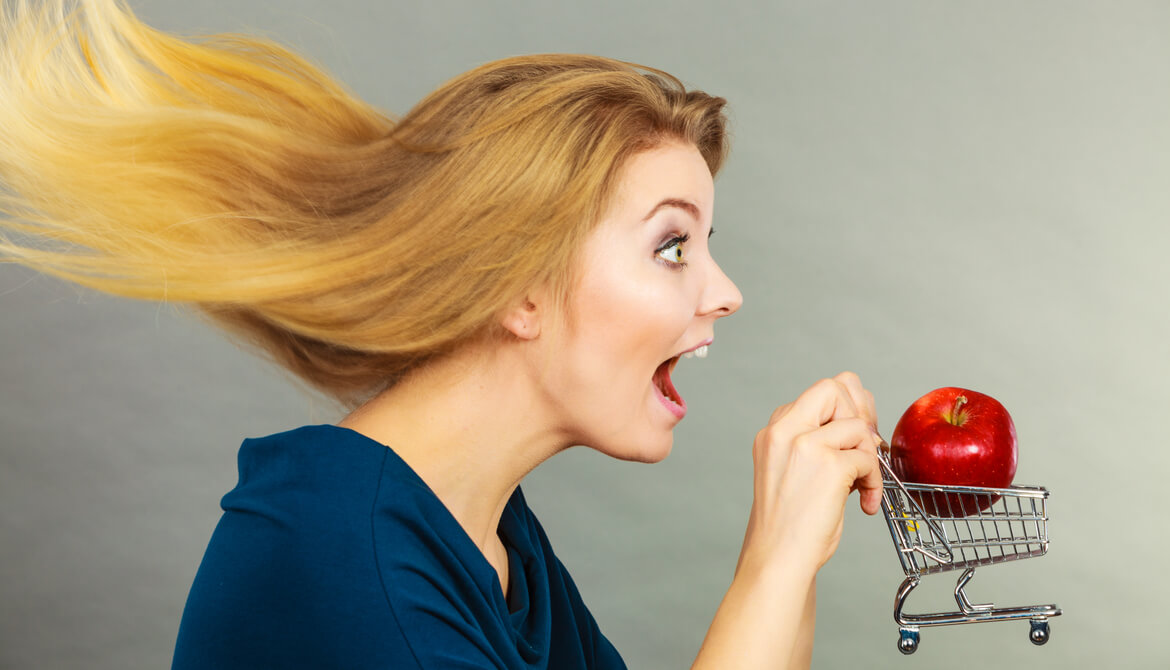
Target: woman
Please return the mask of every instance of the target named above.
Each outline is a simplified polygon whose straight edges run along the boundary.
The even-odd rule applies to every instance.
[[[736,311],[742,297],[709,254],[714,178],[727,152],[722,99],[686,89],[669,75],[598,57],[546,55],[491,62],[446,84],[397,121],[366,105],[292,53],[266,42],[234,35],[192,44],[149,29],[115,0],[83,0],[77,13],[55,4],[6,3],[0,88],[0,169],[7,258],[112,294],[190,304],[304,380],[354,408],[338,425],[311,426],[243,443],[238,486],[223,499],[224,512],[196,577],[181,624],[173,667],[623,668],[621,657],[601,632],[522,495],[519,483],[536,465],[575,444],[621,459],[652,462],[665,458],[687,406],[669,380],[679,356],[711,347],[715,321]],[[776,412],[756,436],[754,500],[736,573],[694,664],[703,668],[804,667],[810,661],[815,611],[815,574],[837,547],[846,498],[858,488],[864,511],[875,513],[880,495],[873,402],[855,375],[844,374],[817,384]]]

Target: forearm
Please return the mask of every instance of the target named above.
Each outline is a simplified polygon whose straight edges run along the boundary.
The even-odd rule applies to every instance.
[[[881,439],[876,432],[872,396],[850,372],[814,384],[792,403],[779,407],[753,441],[753,503],[735,577],[715,616],[692,668],[700,670],[724,670],[731,667],[761,670],[808,668],[811,662],[816,610],[815,578],[818,571],[835,552],[842,534],[845,501],[852,490],[860,490],[863,510],[873,515],[879,508],[882,483],[876,455]]]
[[[804,609],[792,657],[788,667],[792,669],[806,669],[811,667],[812,656],[814,644],[816,613],[816,585],[815,578],[808,591],[804,605]]]
[[[742,565],[718,609],[693,666],[693,670],[723,670],[727,668],[750,668],[764,670],[787,668],[807,668],[811,660],[813,629],[815,625],[815,570],[771,565],[755,570]]]

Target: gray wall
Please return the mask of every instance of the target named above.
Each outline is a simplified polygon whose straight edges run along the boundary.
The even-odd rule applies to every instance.
[[[687,667],[732,573],[750,499],[750,440],[772,409],[820,377],[851,368],[874,390],[886,433],[913,398],[939,385],[964,385],[998,396],[1016,417],[1022,455],[1016,482],[1050,487],[1051,549],[1047,557],[984,569],[968,589],[974,598],[1006,604],[1057,603],[1065,609],[1046,648],[1029,645],[1023,623],[928,629],[914,657],[897,654],[891,600],[902,575],[883,523],[849,507],[845,540],[821,577],[816,667],[1166,667],[1170,653],[1161,641],[1170,589],[1160,570],[1168,547],[1158,519],[1169,461],[1165,418],[1170,407],[1166,253],[1170,246],[1170,3],[1129,1],[856,2],[523,2],[228,1],[134,0],[141,17],[170,31],[259,31],[294,44],[377,104],[400,113],[443,80],[486,60],[534,51],[594,52],[658,66],[731,101],[736,146],[717,186],[715,253],[747,297],[741,313],[721,325],[710,359],[683,362],[676,380],[692,406],[669,459],[656,467],[616,463],[580,449],[548,462],[525,483],[528,495],[606,632],[637,670]],[[241,438],[339,418],[336,406],[306,393],[175,308],[110,299],[3,266],[0,279],[0,668],[142,668],[166,666],[188,586],[218,514],[217,499],[235,483],[234,454]],[[911,605],[946,604],[949,578],[942,577]]]

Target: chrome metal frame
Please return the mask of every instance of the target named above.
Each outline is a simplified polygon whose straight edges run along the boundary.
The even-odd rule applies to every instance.
[[[894,617],[899,626],[898,649],[905,654],[912,654],[918,648],[920,627],[1025,619],[1030,621],[1029,639],[1036,645],[1044,644],[1049,638],[1048,618],[1062,614],[1056,605],[996,607],[992,604],[972,604],[964,590],[973,577],[977,567],[1041,556],[1047,552],[1048,544],[1046,503],[1049,493],[1041,487],[990,488],[903,483],[895,475],[887,458],[888,444],[878,452],[885,483],[881,507],[906,578],[899,587],[895,598]],[[905,600],[925,575],[963,569],[954,591],[958,610],[923,614],[904,613]]]

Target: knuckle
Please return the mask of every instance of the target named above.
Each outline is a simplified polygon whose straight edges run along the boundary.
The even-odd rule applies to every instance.
[[[852,400],[852,394],[850,386],[847,379],[844,379],[839,375],[830,379],[826,380],[834,392],[845,398]]]
[[[770,434],[770,429],[766,427],[758,431],[753,441],[753,450],[758,452],[765,448],[767,442]]]
[[[774,424],[770,424],[762,429],[757,433],[753,442],[753,457],[757,462],[765,458],[771,450],[772,446],[783,439],[780,429]]]
[[[839,387],[839,383],[833,378],[822,378],[813,384],[812,388],[818,390],[824,391],[825,390],[833,390]]]
[[[858,416],[848,418],[840,420],[849,434],[849,439],[862,439],[870,433],[868,421]]]
[[[774,424],[785,416],[791,408],[792,404],[788,403],[777,407],[772,413],[769,418],[769,423]]]
[[[772,424],[761,431],[762,441],[767,445],[782,443],[785,439],[787,433],[782,424]]]
[[[816,450],[819,445],[819,443],[811,433],[804,433],[793,438],[791,447],[793,452],[799,453],[803,455]]]
[[[852,385],[861,386],[861,381],[859,375],[851,371],[844,371],[835,376],[836,380],[847,386]]]
[[[844,387],[840,382],[833,378],[824,378],[814,383],[807,391],[807,400],[812,403],[822,404],[830,401],[831,398],[837,397],[848,394]]]

